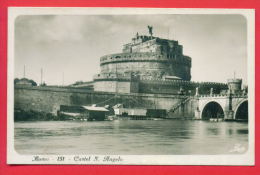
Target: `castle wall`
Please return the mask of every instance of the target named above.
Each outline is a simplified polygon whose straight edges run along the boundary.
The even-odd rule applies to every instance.
[[[94,85],[94,89],[95,91],[108,92],[128,93],[138,93],[139,91],[139,83],[137,82],[126,81],[110,80],[104,80],[102,81],[95,81]]]
[[[139,82],[137,81],[131,81],[130,86],[130,92],[133,93],[139,93]]]
[[[186,95],[196,95],[196,88],[198,88],[199,94],[204,95],[209,95],[212,87],[213,89],[213,94],[220,94],[224,91],[227,91],[228,87],[227,84],[222,83],[206,82],[201,83],[197,82],[184,81],[180,80],[167,80],[157,79],[153,77],[149,78],[133,79],[130,77],[121,76],[123,77],[113,77],[112,73],[111,77],[107,77],[101,76],[95,80],[94,85],[94,90],[97,91],[107,92],[130,93],[134,93],[157,94],[178,94],[182,93]]]
[[[154,39],[152,40],[151,40],[144,42],[140,43],[137,45],[133,45],[131,50],[133,51],[131,52],[156,52],[161,53],[160,45],[156,44],[156,40]]]
[[[210,94],[210,89],[213,88],[213,93],[216,94],[220,94],[222,90],[226,90],[228,88],[227,84],[221,83],[212,83],[208,82],[200,83],[196,82],[184,81],[174,80],[176,81],[168,80],[162,80],[158,79],[148,80],[142,79],[139,83],[139,92],[142,93],[151,93],[170,94],[179,94],[181,88],[185,94],[188,95],[195,95],[197,86],[199,89],[199,93],[202,94]]]
[[[57,112],[60,108],[60,105],[89,105],[96,104],[100,106],[109,105],[113,106],[119,103],[124,105],[127,108],[136,108],[159,109],[164,109],[169,110],[178,104],[186,98],[186,96],[173,95],[153,94],[139,94],[135,93],[127,94],[120,94],[110,93],[94,92],[78,89],[57,88],[49,87],[15,87],[14,93],[15,93],[14,105],[15,109],[21,109],[27,111],[33,110],[34,111],[50,113],[57,114]],[[183,116],[182,111],[177,111],[170,115],[170,117],[179,117]],[[193,116],[193,109],[189,109],[188,112],[185,110],[187,116]],[[188,106],[185,108],[189,108],[192,106]]]
[[[94,84],[94,89],[95,91],[110,92],[117,92],[115,91],[122,93],[129,93],[130,91],[130,83],[128,82],[109,81],[96,81]]]
[[[101,73],[106,73],[108,72],[121,74],[135,72],[133,73],[138,73],[141,75],[149,76],[153,76],[158,77],[163,75],[164,74],[174,75],[174,72],[170,70],[169,65],[165,64],[166,63],[148,62],[127,62],[129,63],[120,62],[118,63],[108,64],[101,66]]]
[[[63,90],[59,88],[51,88],[33,87],[29,88],[23,87],[16,87],[14,91],[14,108],[17,109],[21,109],[25,111],[34,110],[34,111],[50,113],[56,114],[59,109],[60,105],[71,105],[71,98],[70,100],[71,93],[65,90]]]

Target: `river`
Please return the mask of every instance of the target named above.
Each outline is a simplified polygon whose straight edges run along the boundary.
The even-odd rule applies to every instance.
[[[96,122],[76,121],[44,121],[22,122],[15,122],[15,150],[20,154],[106,154],[137,155],[183,155],[198,154],[202,155],[209,154],[240,154],[246,151],[248,146],[248,123],[232,122],[217,122],[186,120],[162,120],[158,121],[150,120],[121,120],[119,121],[100,121]]]

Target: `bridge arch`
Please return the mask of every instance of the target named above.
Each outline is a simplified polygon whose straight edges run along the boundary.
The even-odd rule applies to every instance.
[[[235,110],[234,112],[234,116],[235,120],[242,120],[247,121],[248,119],[248,100],[246,99],[244,100],[243,100],[237,105]]]
[[[225,114],[223,109],[221,105],[218,102],[214,101],[210,101],[204,105],[202,109],[201,116],[200,118],[204,120],[206,120],[212,118],[222,118],[224,119]]]

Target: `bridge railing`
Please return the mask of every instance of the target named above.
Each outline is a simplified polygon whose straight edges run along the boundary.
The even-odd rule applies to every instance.
[[[197,95],[197,97],[201,98],[216,97],[228,97],[231,95],[227,94],[211,94],[213,95],[209,94],[204,94],[202,95]],[[246,94],[232,94],[232,98],[246,98],[249,96]]]
[[[202,95],[197,95],[197,97],[202,98],[215,97],[226,97],[229,95],[225,94],[211,94],[213,95],[209,94],[204,94]]]

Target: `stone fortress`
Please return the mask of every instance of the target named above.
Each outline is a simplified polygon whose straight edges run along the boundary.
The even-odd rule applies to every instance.
[[[210,89],[213,88],[214,93],[220,93],[228,89],[228,85],[223,83],[205,82],[203,83],[191,82],[191,72],[192,60],[190,57],[183,54],[183,47],[178,41],[159,38],[153,36],[152,27],[148,26],[150,36],[136,34],[130,43],[124,45],[121,53],[106,55],[100,58],[101,73],[94,76],[94,91],[105,91],[123,93],[164,93],[169,94],[188,93],[191,95],[195,95],[195,89],[198,87],[201,94],[206,94],[210,93]]]
[[[151,116],[172,119],[203,119],[220,118],[223,120],[248,120],[248,109],[247,88],[242,89],[242,79],[233,78],[228,80],[227,83],[207,82],[195,82],[191,81],[191,72],[192,60],[190,57],[183,54],[183,47],[178,41],[165,39],[153,36],[152,26],[148,26],[149,32],[149,36],[136,34],[130,43],[124,45],[121,53],[107,55],[100,57],[100,64],[101,72],[93,77],[93,81],[60,87],[48,86],[35,86],[23,79],[15,83],[14,96],[14,104],[15,110],[32,111],[55,115],[65,106],[89,106],[94,104],[97,106],[113,106],[122,105],[124,111],[128,110],[128,113],[137,113],[143,109],[148,112],[141,114],[135,114],[135,117],[140,117],[144,118]]]

